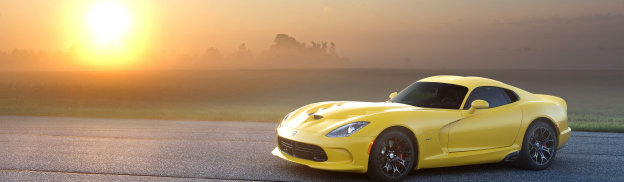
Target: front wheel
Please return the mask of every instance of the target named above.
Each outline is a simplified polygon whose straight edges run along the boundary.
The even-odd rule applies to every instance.
[[[557,142],[557,138],[554,130],[550,125],[542,121],[538,121],[531,124],[527,130],[523,141],[522,148],[520,152],[520,157],[518,161],[516,161],[518,166],[526,169],[537,170],[542,170],[547,168],[553,163],[556,153]]]
[[[387,132],[384,132],[375,140],[370,152],[368,170],[367,174],[372,178],[379,181],[399,181],[407,177],[407,176],[413,169],[417,155],[411,139],[408,135],[400,131],[395,130],[391,130]]]

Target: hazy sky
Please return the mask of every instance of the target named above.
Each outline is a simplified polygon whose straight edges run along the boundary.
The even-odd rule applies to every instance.
[[[131,32],[127,39],[139,42],[146,48],[184,53],[199,54],[211,46],[226,51],[233,51],[243,42],[254,52],[266,51],[277,33],[288,34],[303,42],[315,41],[335,41],[339,53],[363,67],[375,67],[380,66],[426,68],[477,68],[481,67],[522,68],[624,68],[624,0],[531,0],[511,1],[489,0],[457,1],[434,0],[420,1],[415,0],[403,1],[385,0],[379,1],[331,0],[297,1],[289,0],[271,1],[259,0],[146,0],[142,1],[117,1],[126,7],[132,16]],[[89,36],[84,19],[91,6],[99,1],[60,0],[54,1],[30,0],[0,0],[0,50],[10,51],[16,48],[54,51],[67,49],[74,44],[86,41]]]

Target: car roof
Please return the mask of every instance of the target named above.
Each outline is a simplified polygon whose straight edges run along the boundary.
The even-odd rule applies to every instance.
[[[477,87],[482,86],[494,86],[508,89],[514,91],[521,99],[526,100],[530,100],[538,98],[531,93],[519,88],[506,84],[502,82],[487,78],[482,77],[470,76],[441,75],[439,76],[433,76],[422,79],[416,82],[435,82],[446,83],[464,86],[471,90]]]
[[[511,86],[501,82],[492,79],[480,77],[472,76],[465,76],[445,75],[442,75],[438,76],[433,76],[422,79],[417,82],[437,82],[446,83],[465,86],[469,88],[473,88],[481,86],[494,86],[506,88],[512,88]]]

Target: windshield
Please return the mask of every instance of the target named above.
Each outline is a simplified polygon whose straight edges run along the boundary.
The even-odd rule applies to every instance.
[[[411,105],[419,107],[433,108],[450,109],[459,109],[464,98],[468,92],[468,88],[462,86],[451,84],[432,82],[416,82],[406,88],[399,93],[395,97],[390,100],[391,102],[400,103]]]

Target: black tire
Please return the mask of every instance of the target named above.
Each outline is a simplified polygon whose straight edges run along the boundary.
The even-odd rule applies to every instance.
[[[536,121],[531,124],[527,130],[524,137],[519,157],[515,165],[522,168],[526,169],[535,170],[542,170],[548,168],[553,162],[555,158],[557,149],[558,140],[555,132],[551,125],[543,121]]]
[[[379,181],[399,181],[405,179],[412,170],[417,159],[417,151],[413,144],[412,138],[403,132],[396,130],[391,130],[381,133],[374,142],[370,152],[368,168],[367,174],[373,179]]]

